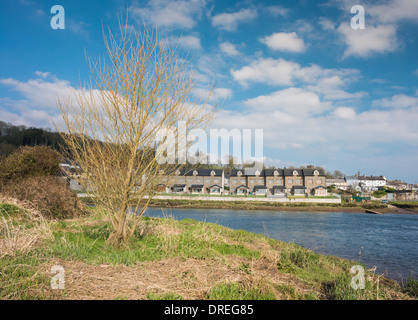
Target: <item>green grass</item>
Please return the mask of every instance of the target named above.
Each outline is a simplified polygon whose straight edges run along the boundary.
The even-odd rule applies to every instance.
[[[0,258],[0,300],[6,300],[17,299],[19,300],[46,299],[44,292],[49,286],[50,279],[38,273],[37,272],[36,266],[40,264],[44,257],[37,252],[32,252],[31,254],[19,255],[15,257],[4,257]]]
[[[149,292],[148,293],[146,298],[149,300],[183,300],[183,297],[180,295],[174,292],[172,292],[158,293],[152,290]]]
[[[266,286],[247,284],[239,282],[230,282],[226,283],[224,282],[212,288],[208,293],[206,298],[210,300],[276,300],[275,296],[271,290]]]
[[[411,278],[407,280],[405,284],[403,284],[402,288],[402,292],[403,292],[416,299],[418,298],[418,280],[413,280],[415,279]]]
[[[259,258],[259,253],[240,244],[228,244],[218,239],[221,230],[217,224],[202,223],[189,219],[178,221],[170,219],[146,218],[144,230],[152,230],[145,236],[135,235],[128,248],[115,248],[107,245],[106,241],[110,233],[110,224],[106,223],[91,227],[67,224],[67,228],[77,232],[66,232],[61,230],[54,233],[55,239],[51,246],[54,256],[64,259],[82,261],[93,264],[99,264],[103,263],[133,265],[139,261],[150,261],[173,257],[204,259],[232,255],[249,258]],[[153,233],[152,229],[160,225],[166,229],[166,234]],[[64,227],[61,223],[60,228]]]

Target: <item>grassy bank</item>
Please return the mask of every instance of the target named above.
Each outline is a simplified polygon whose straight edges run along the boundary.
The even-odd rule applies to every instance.
[[[107,246],[106,241],[111,229],[110,224],[97,209],[90,209],[89,214],[81,218],[51,221],[35,217],[18,205],[0,204],[0,299],[250,299],[408,299],[416,298],[416,282],[410,282],[406,287],[372,272],[366,272],[365,289],[353,290],[350,285],[351,279],[350,268],[359,263],[330,256],[320,255],[300,247],[241,230],[234,230],[214,224],[199,222],[189,219],[178,221],[171,218],[144,218],[128,247],[119,249]],[[63,266],[65,271],[65,290],[54,290],[50,289],[51,269],[55,265]]]

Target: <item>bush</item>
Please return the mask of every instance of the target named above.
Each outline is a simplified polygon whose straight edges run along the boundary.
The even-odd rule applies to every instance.
[[[27,177],[23,179],[10,182],[3,186],[2,193],[7,196],[23,201],[27,201],[46,218],[70,218],[79,216],[83,211],[83,205],[74,192],[72,192],[62,178],[50,176],[40,176],[36,177]]]
[[[29,203],[46,218],[70,218],[78,216],[82,213],[83,209],[82,203],[70,189],[62,177],[58,176],[60,172],[60,157],[57,152],[46,146],[38,146],[32,147],[26,146],[20,148],[1,161],[0,166],[0,191],[3,195],[23,201],[31,202]]]
[[[12,180],[21,179],[28,176],[42,176],[57,175],[60,171],[59,162],[60,164],[60,157],[57,152],[46,146],[37,146],[33,147],[25,146],[18,149],[12,153],[6,158],[1,161],[0,170],[0,179],[4,182]]]

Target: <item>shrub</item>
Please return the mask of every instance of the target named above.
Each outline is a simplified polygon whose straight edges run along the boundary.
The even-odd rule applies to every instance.
[[[83,204],[69,188],[62,178],[58,176],[60,169],[59,165],[60,157],[57,152],[46,146],[38,146],[32,147],[26,146],[20,148],[1,161],[0,166],[0,191],[3,195],[23,201],[27,201],[46,218],[70,218],[78,216],[83,212]]]
[[[60,157],[57,152],[46,146],[37,146],[33,147],[25,146],[18,149],[12,153],[6,158],[1,161],[0,170],[0,179],[4,182],[17,179],[21,179],[28,176],[44,176],[55,175],[59,173],[60,167],[59,168]]]
[[[46,218],[70,218],[79,216],[83,211],[83,205],[75,193],[71,191],[65,182],[60,177],[48,176],[29,177],[31,176],[18,180],[10,181],[2,187],[2,193],[7,196],[23,201],[27,201]]]

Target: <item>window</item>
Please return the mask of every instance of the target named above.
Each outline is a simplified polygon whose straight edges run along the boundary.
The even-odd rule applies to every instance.
[[[210,181],[210,178],[205,178],[205,182],[210,183],[211,179]]]
[[[201,182],[201,180],[202,179],[198,178],[197,177],[196,182]]]
[[[254,179],[250,179],[250,183],[254,183],[256,181]]]
[[[258,181],[259,184],[262,184],[263,182],[262,178],[261,180],[260,178]]]
[[[269,183],[273,183],[273,179],[269,179],[268,181]]]
[[[232,179],[232,183],[236,183],[237,181],[237,179]]]
[[[241,179],[241,183],[245,184],[246,180],[245,179]]]
[[[281,184],[282,183],[282,179],[278,179],[277,178],[276,183],[280,183]]]
[[[293,183],[293,179],[288,179],[288,183]]]
[[[295,182],[297,184],[301,184],[301,180],[300,179],[296,179]]]
[[[219,179],[214,179],[214,183],[219,183]]]
[[[313,182],[313,179],[307,179],[307,183],[310,184],[314,183]]]
[[[317,181],[320,185],[322,183],[322,179],[318,179]]]

